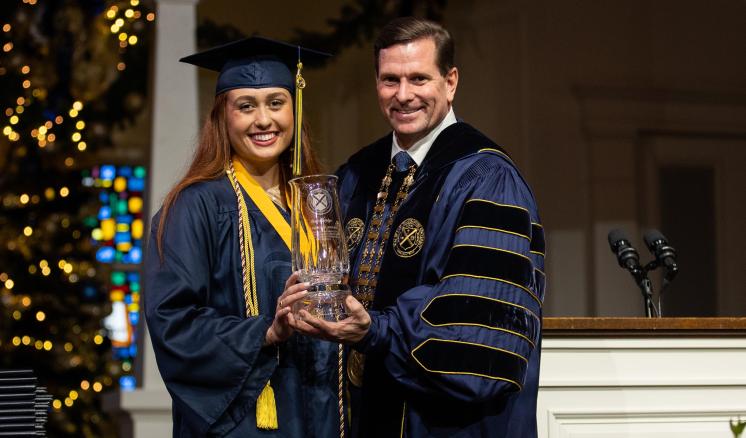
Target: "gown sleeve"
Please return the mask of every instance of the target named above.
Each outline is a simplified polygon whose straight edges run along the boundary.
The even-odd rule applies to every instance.
[[[433,208],[429,222],[436,224],[428,229],[431,248],[426,254],[425,271],[434,273],[434,284],[421,284],[401,294],[395,305],[371,314],[372,323],[369,331],[360,343],[353,347],[365,353],[382,355],[385,369],[397,381],[410,391],[468,402],[483,402],[521,391],[529,367],[538,367],[539,344],[544,283],[543,274],[543,233],[531,191],[515,169],[497,157],[488,156],[477,161],[456,180],[447,180]]]
[[[215,295],[243,297],[243,292],[230,287],[214,282],[211,273],[217,269],[229,269],[231,258],[219,242],[221,238],[215,226],[216,203],[203,193],[188,189],[183,191],[169,213],[163,240],[163,259],[159,258],[156,242],[158,215],[154,218],[146,266],[145,315],[161,375],[173,400],[174,411],[192,434],[201,436],[209,432],[228,432],[254,407],[256,399],[276,368],[276,353],[273,347],[263,348],[262,344],[272,319],[268,316],[245,318],[235,305],[215,306],[216,301],[231,303],[230,298],[216,299]]]

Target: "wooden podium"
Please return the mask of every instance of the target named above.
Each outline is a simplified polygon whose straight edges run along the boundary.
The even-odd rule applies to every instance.
[[[544,318],[540,384],[537,414],[539,438],[732,438],[728,421],[739,416],[746,420],[746,318]]]

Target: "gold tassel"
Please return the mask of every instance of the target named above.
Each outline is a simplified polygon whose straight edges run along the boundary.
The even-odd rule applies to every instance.
[[[268,382],[257,399],[256,408],[256,423],[258,428],[266,430],[274,430],[278,429],[278,423],[275,397],[273,389]]]
[[[299,48],[295,88],[295,144],[293,150],[292,173],[293,177],[298,177],[302,175],[302,124],[303,90],[306,85],[305,79],[303,78],[301,73],[303,65],[300,61],[300,48]]]

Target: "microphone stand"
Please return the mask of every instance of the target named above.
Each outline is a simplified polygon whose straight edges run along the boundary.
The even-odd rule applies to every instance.
[[[644,299],[645,307],[646,317],[651,318],[654,316],[660,317],[653,303],[652,295],[653,293],[651,280],[646,276],[637,284],[641,291]]]
[[[648,277],[648,272],[655,270],[659,265],[656,259],[643,266],[639,276],[635,276],[639,287],[644,298],[646,317],[650,318],[655,317],[660,317],[662,316],[656,308],[653,302],[653,287],[652,282]]]

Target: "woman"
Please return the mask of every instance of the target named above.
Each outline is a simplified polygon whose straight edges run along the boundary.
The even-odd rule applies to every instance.
[[[290,232],[286,184],[290,174],[291,144],[294,137],[294,76],[288,67],[300,56],[306,61],[321,54],[255,36],[184,58],[184,62],[219,71],[214,105],[202,129],[201,137],[188,172],[168,194],[160,212],[154,216],[146,268],[147,284],[146,317],[160,372],[173,399],[174,436],[273,436],[294,437],[333,436],[338,434],[337,345],[293,335],[287,317],[291,305],[305,294],[305,285],[290,275]],[[319,168],[303,131],[303,173],[316,173]]]

